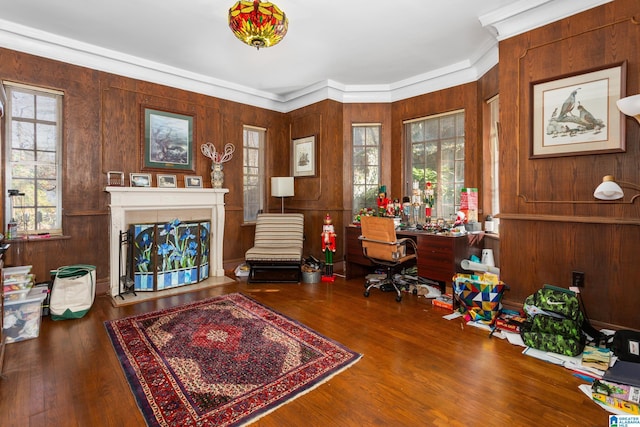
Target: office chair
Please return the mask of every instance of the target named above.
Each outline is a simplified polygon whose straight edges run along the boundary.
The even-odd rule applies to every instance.
[[[371,288],[395,290],[396,294],[396,301],[400,302],[402,298],[402,294],[393,274],[395,269],[399,266],[417,259],[417,250],[416,243],[410,238],[397,239],[395,231],[395,225],[392,218],[376,217],[368,217],[366,216],[361,218],[361,234],[360,238],[364,256],[374,264],[382,266],[386,269],[386,276],[381,280],[368,280],[365,286],[364,296],[368,298]],[[407,252],[407,246],[411,247],[411,251]]]

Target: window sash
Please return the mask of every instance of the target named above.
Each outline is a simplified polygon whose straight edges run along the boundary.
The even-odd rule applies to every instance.
[[[435,202],[431,212],[431,216],[447,219],[455,214],[460,204],[460,191],[464,186],[465,149],[464,110],[457,111],[404,121],[405,131],[405,146],[407,155],[406,170],[406,194],[412,194],[415,185],[419,189],[422,200],[427,181],[431,182],[435,189],[434,198]]]
[[[13,220],[17,221],[18,234],[32,234],[46,232],[53,234],[62,234],[61,173],[62,122],[63,92],[10,82],[3,82],[7,95],[5,137],[5,177],[8,189],[17,189],[22,195],[14,196],[6,195],[5,211],[6,225]]]
[[[265,129],[252,126],[243,126],[243,219],[245,223],[251,223],[256,221],[258,213],[263,212],[265,199],[264,158],[266,131]]]
[[[352,210],[355,215],[363,208],[376,206],[375,201],[378,194],[380,183],[380,178],[381,124],[377,123],[369,123],[365,124],[352,124]]]

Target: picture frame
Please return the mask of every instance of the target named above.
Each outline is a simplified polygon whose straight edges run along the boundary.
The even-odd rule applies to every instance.
[[[130,187],[150,187],[152,179],[151,174],[147,173],[130,173]]]
[[[142,136],[143,170],[154,169],[163,169],[195,171],[194,160],[194,152],[195,128],[194,123],[195,117],[192,115],[142,106]]]
[[[292,152],[291,161],[292,177],[313,177],[317,176],[317,141],[315,135],[309,136],[292,140]]]
[[[161,174],[157,174],[157,187],[160,188],[175,188],[177,187],[176,182],[176,175]]]
[[[185,188],[202,188],[203,186],[202,176],[185,176],[184,178]]]
[[[625,152],[625,121],[615,102],[624,97],[626,77],[626,61],[615,65],[569,75],[556,79],[531,83],[532,115],[532,138],[530,158],[539,158],[620,152]]]
[[[107,174],[107,185],[110,186],[124,186],[124,173],[120,171],[108,171]]]

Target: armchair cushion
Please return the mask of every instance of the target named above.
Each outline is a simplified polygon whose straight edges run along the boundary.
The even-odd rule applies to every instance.
[[[259,214],[257,219],[255,235],[254,246],[245,253],[245,259],[250,265],[252,261],[271,262],[296,262],[301,263],[302,259],[304,227],[304,218],[302,214],[290,213],[292,214]]]

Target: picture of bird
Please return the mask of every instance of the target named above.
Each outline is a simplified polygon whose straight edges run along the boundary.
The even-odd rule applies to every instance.
[[[576,101],[576,97],[577,91],[582,88],[578,88],[573,90],[566,100],[564,102],[561,107],[559,117],[558,115],[558,120],[561,120],[567,116],[567,115],[572,114],[572,110],[574,109]]]
[[[571,90],[560,107],[555,107],[548,121],[546,128],[546,134],[555,138],[559,136],[567,136],[572,137],[582,133],[589,132],[595,134],[600,132],[605,126],[604,121],[596,117],[587,108],[584,103],[578,100],[581,87],[567,89]],[[588,101],[593,98],[587,98]],[[577,113],[573,112],[577,109]]]

